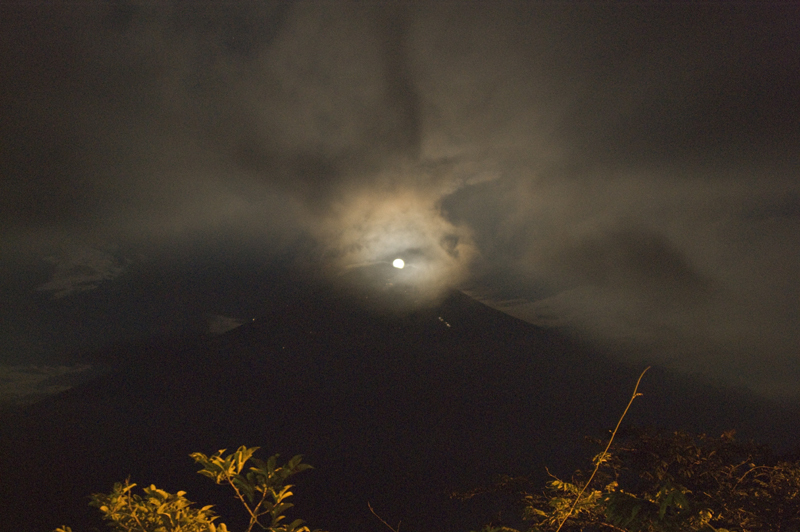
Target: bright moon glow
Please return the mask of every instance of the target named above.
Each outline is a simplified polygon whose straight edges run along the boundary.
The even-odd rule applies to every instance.
[[[404,268],[404,262],[403,260],[398,258],[393,261],[392,265],[396,268],[400,269]]]

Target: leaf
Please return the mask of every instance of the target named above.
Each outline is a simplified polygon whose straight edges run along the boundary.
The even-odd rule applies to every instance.
[[[658,517],[659,520],[663,520],[668,510],[673,507],[680,509],[686,508],[688,505],[688,501],[684,493],[678,488],[672,488],[665,486],[659,492],[656,497],[657,500],[661,499],[659,506]]]
[[[254,485],[245,478],[238,474],[232,481],[235,487],[239,489],[248,499],[250,503],[254,503]]]

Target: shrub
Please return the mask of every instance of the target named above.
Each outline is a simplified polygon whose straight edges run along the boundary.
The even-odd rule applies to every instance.
[[[303,463],[301,455],[295,456],[282,466],[277,464],[278,455],[274,455],[265,461],[252,457],[258,447],[250,448],[242,447],[226,456],[224,449],[210,456],[198,452],[190,455],[202,468],[198,473],[212,479],[218,484],[230,486],[248,514],[250,522],[245,532],[250,532],[255,528],[269,532],[311,532],[300,519],[285,523],[283,513],[294,505],[286,501],[292,494],[292,485],[285,483],[289,478],[311,467]],[[210,505],[195,509],[182,490],[173,494],[157,488],[153,485],[142,490],[143,496],[134,492],[135,485],[129,479],[122,483],[116,483],[109,494],[92,494],[90,505],[99,509],[103,518],[113,530],[123,532],[229,532],[224,523],[214,524],[217,517]],[[59,528],[54,532],[72,532],[68,526]]]

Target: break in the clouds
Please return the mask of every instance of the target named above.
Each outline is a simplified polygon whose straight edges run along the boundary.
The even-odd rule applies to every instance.
[[[454,284],[529,321],[557,326],[637,360],[663,363],[776,395],[799,395],[800,147],[797,118],[800,114],[800,7],[791,4],[439,3],[242,2],[229,3],[131,2],[19,5],[2,7],[2,156],[2,253],[48,254],[72,237],[97,250],[114,243],[141,251],[178,242],[231,240],[282,254],[299,240],[308,241],[301,261],[333,276],[356,266],[402,258],[423,272],[417,280],[431,297]],[[97,256],[83,261],[61,260],[46,288],[61,296],[114,279],[123,265]]]

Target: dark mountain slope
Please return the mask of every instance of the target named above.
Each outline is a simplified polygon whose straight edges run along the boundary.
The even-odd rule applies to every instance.
[[[222,336],[181,343],[156,342],[144,348],[117,372],[5,417],[0,428],[0,495],[3,530],[46,531],[64,523],[86,532],[98,518],[87,505],[87,493],[110,490],[111,484],[130,475],[133,481],[174,491],[186,489],[191,500],[217,504],[224,521],[238,530],[240,512],[229,494],[196,474],[189,452],[260,445],[265,456],[278,451],[286,458],[300,452],[316,469],[298,478],[294,515],[332,531],[381,530],[384,526],[368,513],[368,501],[390,522],[403,521],[402,531],[466,530],[489,518],[489,509],[447,500],[447,491],[475,486],[500,473],[529,473],[543,477],[545,464],[558,473],[585,464],[588,451],[581,444],[582,435],[603,435],[616,421],[642,368],[630,368],[610,361],[558,335],[504,315],[456,291],[437,306],[399,313],[386,306],[367,307],[337,291],[321,291],[272,308],[262,317]],[[736,427],[746,437],[763,437],[785,446],[799,432],[797,419],[743,393],[715,388],[655,369],[648,374],[628,421],[715,432]]]

